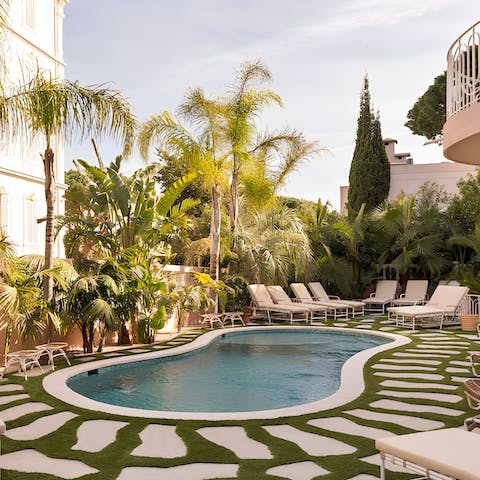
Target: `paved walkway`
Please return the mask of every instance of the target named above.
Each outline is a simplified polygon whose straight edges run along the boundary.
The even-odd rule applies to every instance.
[[[317,414],[272,420],[215,422],[209,421],[151,421],[144,419],[118,418],[70,407],[43,393],[39,387],[41,379],[33,377],[26,381],[11,375],[0,384],[0,416],[7,424],[0,464],[3,480],[53,478],[73,479],[83,477],[94,480],[164,480],[252,479],[261,478],[300,480],[326,479],[351,480],[367,480],[378,478],[379,457],[374,447],[374,440],[385,436],[461,425],[467,413],[471,415],[462,394],[462,382],[470,376],[468,352],[480,350],[478,339],[461,331],[423,331],[408,333],[414,341],[406,346],[381,353],[367,367],[371,379],[366,392],[346,406]],[[164,344],[93,355],[89,359],[107,358],[114,354],[129,355],[162,348],[173,348],[197,337],[202,332],[191,332]],[[349,327],[365,326],[372,329],[387,328],[382,317],[341,323]],[[399,466],[389,466],[389,480],[414,478]]]

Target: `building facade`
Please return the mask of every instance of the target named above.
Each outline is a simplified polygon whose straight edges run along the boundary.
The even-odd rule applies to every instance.
[[[394,139],[386,138],[384,141],[385,148],[390,165],[390,172],[391,176],[388,200],[393,201],[401,197],[406,196],[415,195],[425,182],[435,183],[443,187],[447,193],[452,195],[458,193],[458,189],[457,184],[459,180],[466,177],[470,174],[475,175],[476,171],[476,166],[446,161],[427,164],[415,164],[409,153],[399,153],[395,152],[395,146],[398,142]],[[347,210],[345,206],[348,200],[348,186],[340,186],[340,197],[341,213],[345,214]]]
[[[24,139],[0,145],[0,225],[14,246],[18,255],[30,253],[44,254],[45,224],[42,220],[46,213],[43,166],[41,155],[45,148],[41,138],[35,139]],[[33,74],[38,70],[44,71],[56,78],[63,78],[65,65],[63,61],[62,32],[64,6],[68,0],[16,0],[7,3],[7,27],[2,39],[4,67],[1,73],[3,85],[7,88],[9,84],[23,84],[29,81]],[[52,145],[55,152],[56,214],[60,215],[64,212],[63,195],[66,188],[64,184],[64,148],[62,138],[56,138]],[[54,255],[63,258],[63,245],[61,238],[57,238]]]

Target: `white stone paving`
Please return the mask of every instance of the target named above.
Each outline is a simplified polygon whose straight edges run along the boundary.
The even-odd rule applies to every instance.
[[[40,402],[29,402],[23,404],[8,408],[0,412],[0,418],[5,422],[17,419],[27,414],[50,410],[54,409],[50,406]]]
[[[424,388],[425,389],[431,389],[452,390],[456,390],[459,388],[456,386],[436,383],[426,382],[413,382],[390,380],[385,380],[379,384],[384,387],[397,388],[420,389]]]
[[[132,455],[148,457],[171,458],[177,458],[185,456],[188,452],[185,444],[181,438],[176,432],[176,426],[150,424],[139,434],[142,443],[131,452]]]
[[[386,364],[378,363],[371,366],[373,367],[370,368],[385,370],[391,370],[406,371],[404,372],[411,371],[434,371],[438,370],[436,368],[419,366],[393,365]]]
[[[390,413],[384,413],[362,409],[356,409],[352,410],[346,411],[344,413],[367,420],[392,423],[393,424],[398,424],[410,429],[417,431],[427,431],[444,427],[444,423],[436,420],[424,419],[420,417]]]
[[[378,361],[383,362],[401,364],[410,364],[435,365],[439,365],[443,362],[437,360],[419,359],[395,359],[385,358]]]
[[[382,395],[400,398],[406,398],[427,399],[436,401],[440,402],[453,403],[457,403],[463,399],[459,395],[424,392],[412,392],[398,391],[382,390],[376,393],[381,396]]]
[[[167,345],[156,345],[151,348],[158,350],[159,349],[164,349],[171,348]]]
[[[440,354],[434,354],[433,352],[429,352],[419,351],[415,349],[407,349],[404,351],[408,353],[400,352],[396,352],[396,356],[413,356],[419,358],[450,358],[450,356],[447,352],[443,352]],[[394,354],[391,355],[395,355],[395,352]]]
[[[379,376],[393,378],[412,378],[428,380],[441,380],[445,377],[439,374],[416,373],[404,372],[406,373],[394,372],[384,372],[378,371],[373,373],[374,376]]]
[[[399,401],[389,400],[384,399],[373,402],[369,406],[372,408],[377,408],[384,409],[392,411],[402,411],[424,413],[434,413],[442,415],[453,416],[459,416],[464,414],[465,412],[459,410],[448,408],[431,405],[416,404],[412,404]]]
[[[269,459],[274,458],[267,446],[259,442],[248,437],[243,427],[237,426],[224,426],[222,427],[206,427],[198,429],[197,432],[207,440],[230,450],[239,458],[246,459]]]
[[[432,348],[427,351],[430,353],[447,354],[452,355],[456,355],[462,353],[461,351],[457,350],[445,350],[439,349],[438,347],[436,348]],[[411,352],[424,353],[428,353],[424,350],[417,350],[423,346],[420,345],[415,348],[417,349],[408,349],[407,351]]]
[[[115,357],[124,355],[123,353],[115,352],[109,352],[111,353],[106,353],[105,352],[104,357]]]
[[[469,361],[455,361],[455,360],[450,362],[451,365],[462,366],[471,366],[471,362]]]
[[[448,373],[470,373],[470,369],[463,368],[457,367],[448,367],[444,370]]]
[[[29,394],[17,394],[15,395],[1,396],[0,399],[0,405],[3,405],[17,401],[22,400],[29,398]]]
[[[345,443],[334,439],[303,431],[295,428],[289,425],[273,425],[262,427],[271,435],[296,444],[309,455],[316,456],[343,455],[354,453],[356,448]]]
[[[290,480],[309,480],[330,473],[329,471],[310,461],[304,461],[306,462],[301,462],[273,467],[267,470],[265,474],[286,478]]]
[[[123,469],[117,479],[118,480],[206,480],[222,478],[236,478],[238,471],[238,465],[234,464],[200,463],[194,463],[172,467],[163,468],[153,467],[128,467]]]
[[[315,419],[307,422],[310,425],[320,428],[349,435],[359,436],[374,439],[395,435],[391,431],[360,425],[352,421],[342,417],[328,417],[326,418]]]
[[[149,349],[139,348],[135,348],[133,349],[126,350],[127,354],[128,352],[133,353],[144,353],[152,351]]]
[[[400,466],[401,465],[396,465],[386,461],[385,465],[386,469],[393,472],[408,473],[412,474],[412,472]],[[375,454],[368,457],[361,458],[360,460],[373,465],[377,465],[379,466],[381,462],[379,454]]]
[[[378,480],[378,477],[366,474],[355,475],[357,476],[355,476],[348,480]]]
[[[27,449],[6,454],[0,456],[0,468],[3,470],[14,470],[18,472],[28,473],[49,474],[65,479],[74,479],[86,475],[97,473],[99,471],[79,461],[75,460],[51,458],[33,449]]]
[[[72,419],[79,416],[71,412],[67,411],[42,417],[27,425],[8,430],[6,431],[5,436],[14,440],[29,441],[35,440],[51,433],[57,430],[67,422]]]
[[[378,330],[387,331],[391,331],[396,330],[396,327],[390,327],[386,326],[388,327],[382,327]]]
[[[462,377],[452,376],[451,379],[452,382],[463,383],[469,378],[467,377]]]
[[[117,431],[129,424],[125,422],[107,420],[87,420],[77,429],[77,443],[72,448],[72,450],[79,450],[89,452],[99,452],[116,440]]]
[[[0,386],[0,393],[17,391],[21,391],[24,390],[23,386],[22,386],[18,384],[8,384]]]
[[[455,349],[467,349],[468,347],[457,345],[456,345],[452,347],[452,345],[448,345],[438,344],[438,342],[430,344],[426,343],[422,344],[416,346],[416,348],[426,350],[444,349],[447,350],[454,348]]]
[[[86,362],[91,361],[96,359],[96,357],[90,356],[86,357],[82,357],[77,359],[82,362]]]

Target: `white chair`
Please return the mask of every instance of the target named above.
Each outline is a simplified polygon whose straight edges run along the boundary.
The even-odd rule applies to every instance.
[[[379,451],[381,460],[380,471],[380,480],[386,480],[386,462],[401,466],[414,473],[422,475],[423,479],[440,480],[478,480],[480,476],[480,435],[457,428],[446,429],[414,433],[377,439],[374,444]]]
[[[315,305],[325,307],[328,309],[328,312],[332,312],[334,319],[341,318],[348,319],[348,315],[349,305],[345,303],[339,301],[327,300],[314,300],[310,294],[306,287],[303,283],[291,283],[290,286],[294,294],[297,301],[302,304],[307,305]]]
[[[426,301],[427,295],[428,284],[428,280],[408,280],[406,288],[405,293],[401,294],[399,298],[395,299],[391,302],[392,306],[406,306],[422,304]]]
[[[297,321],[307,322],[310,318],[310,310],[304,306],[298,305],[279,305],[274,303],[264,284],[250,284],[247,287],[254,304],[254,314],[255,316],[257,311],[264,312],[269,322],[271,323],[272,319],[285,320],[290,321],[290,323]]]
[[[320,282],[309,282],[308,286],[313,294],[313,299],[320,302],[324,301],[333,301],[348,305],[351,309],[351,316],[363,316],[364,312],[365,304],[360,301],[348,300],[342,299],[338,296],[328,295],[323,286]]]
[[[310,322],[313,322],[315,320],[327,320],[327,307],[323,305],[317,304],[304,304],[294,303],[288,295],[281,286],[277,285],[275,286],[267,286],[267,290],[274,302],[279,305],[296,306],[300,306],[309,310],[310,314]]]
[[[399,307],[389,307],[387,311],[396,315],[397,319],[397,326],[404,326],[410,323],[414,331],[416,322],[418,319],[421,325],[438,325],[441,329],[445,323],[458,323],[457,315],[460,305],[469,291],[468,287],[444,285],[438,285],[430,299],[425,305],[418,305]]]
[[[372,312],[376,312],[384,314],[386,306],[390,304],[394,300],[396,296],[396,292],[398,285],[398,281],[394,280],[378,280],[376,287],[376,291],[370,295],[370,297],[362,300],[366,305],[370,305],[370,307],[365,309]]]

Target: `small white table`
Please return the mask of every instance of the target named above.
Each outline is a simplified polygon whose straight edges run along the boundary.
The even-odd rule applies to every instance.
[[[232,327],[233,327],[235,321],[239,321],[245,327],[245,323],[243,319],[243,312],[239,311],[234,311],[232,312],[225,312],[223,315],[223,322],[225,323],[230,320]]]
[[[34,348],[40,352],[40,356],[46,354],[48,355],[48,363],[54,371],[54,357],[64,357],[66,360],[69,366],[72,366],[64,350],[69,344],[65,342],[50,342],[50,343],[39,345]]]
[[[6,372],[8,367],[15,365],[19,365],[20,369],[20,372],[24,372],[24,377],[27,381],[27,368],[29,367],[38,366],[43,374],[43,370],[39,362],[39,359],[42,354],[39,350],[36,349],[32,350],[21,350],[9,353],[6,355],[8,360],[7,361],[4,368],[4,372],[0,376],[0,380]]]

